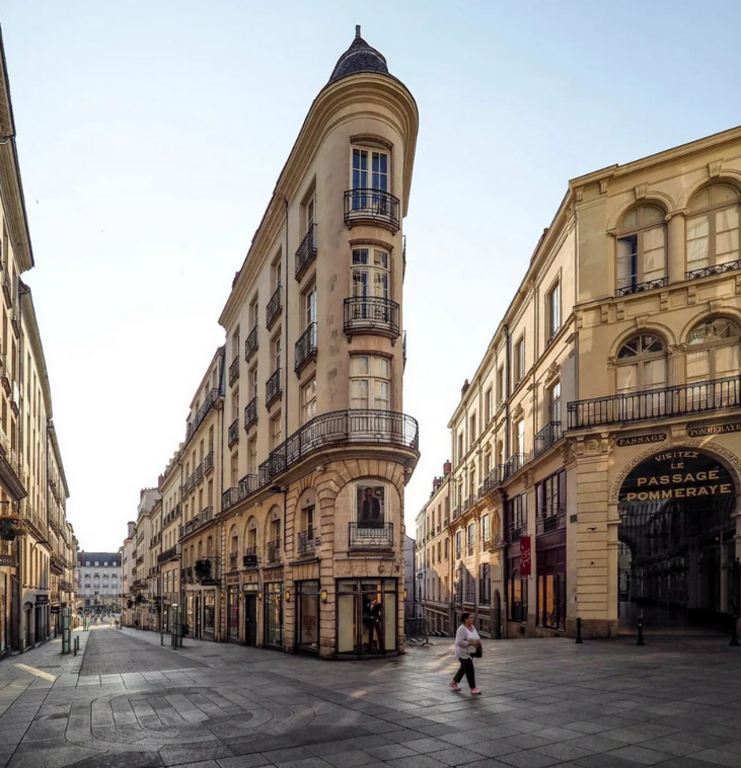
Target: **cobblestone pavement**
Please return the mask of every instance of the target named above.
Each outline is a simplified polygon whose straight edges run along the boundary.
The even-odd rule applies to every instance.
[[[585,642],[582,646],[561,639],[487,642],[475,668],[482,698],[453,692],[446,686],[455,667],[450,640],[436,639],[432,648],[412,647],[405,657],[387,661],[329,662],[247,648],[186,640],[186,648],[176,651],[161,647],[159,634],[103,628],[78,633],[86,657],[61,656],[59,640],[0,662],[0,768],[146,768],[157,766],[184,766],[188,768],[453,768],[538,768],[551,765],[614,768],[653,765],[677,768],[706,768],[710,765],[741,766],[741,649],[728,647],[728,638],[647,638],[646,648],[627,641]]]

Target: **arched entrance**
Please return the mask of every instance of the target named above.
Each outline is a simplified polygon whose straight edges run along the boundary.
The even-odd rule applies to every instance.
[[[618,578],[620,625],[623,630],[633,629],[641,615],[647,628],[655,630],[684,631],[699,628],[729,628],[733,615],[738,615],[739,590],[734,517],[737,495],[736,483],[729,470],[711,454],[695,448],[674,448],[651,455],[642,461],[626,476],[619,493],[619,537]]]

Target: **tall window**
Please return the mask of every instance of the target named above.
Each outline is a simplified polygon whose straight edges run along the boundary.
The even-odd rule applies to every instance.
[[[235,388],[232,393],[232,419],[238,419],[239,415],[239,389]],[[195,465],[195,456],[194,458],[194,467]]]
[[[462,531],[458,530],[455,535],[455,555],[456,559],[461,559],[462,541]]]
[[[475,441],[476,437],[476,414],[472,414],[469,420],[469,447],[472,446]]]
[[[491,533],[490,530],[490,516],[487,514],[482,516],[480,524],[481,526],[481,535],[482,549],[485,549],[487,544],[489,541]]]
[[[547,391],[548,399],[548,421],[554,423],[561,423],[561,385],[560,381],[556,381]]]
[[[238,325],[237,328],[234,332],[232,336],[232,358],[238,358],[240,351],[240,330]]]
[[[281,415],[279,414],[270,420],[270,429],[271,449],[273,449],[280,445],[282,441],[282,426]]]
[[[514,427],[515,449],[515,453],[522,457],[525,453],[525,419],[520,419],[515,423]]]
[[[525,375],[526,366],[525,359],[525,339],[524,335],[516,342],[514,353],[514,368],[515,384],[519,383]]]
[[[665,220],[664,213],[658,208],[651,206],[642,206],[631,211],[624,216],[620,224],[617,240],[617,284],[618,292],[624,294],[629,293],[646,283],[664,278],[666,274],[666,251]]]
[[[547,532],[557,527],[557,522],[555,518],[566,510],[566,475],[563,469],[536,485],[536,496],[537,516],[545,521],[542,531]]]
[[[258,299],[258,295],[256,294],[250,306],[249,312],[250,320],[250,330],[258,325],[259,310]]]
[[[504,367],[503,365],[498,368],[497,373],[497,403],[500,404],[504,402],[506,396],[505,393],[505,384]]]
[[[358,189],[371,188],[375,190],[388,191],[389,156],[387,152],[358,148],[353,148],[352,187]]]
[[[494,400],[493,387],[489,387],[486,391],[485,396],[485,423],[488,424],[492,419],[494,415]]]
[[[230,487],[237,487],[239,474],[238,473],[238,452],[231,455],[230,462]]]
[[[274,291],[281,286],[282,274],[282,264],[281,253],[279,252],[272,264],[271,273],[272,287]]]
[[[557,282],[548,293],[546,297],[547,323],[547,338],[549,340],[556,336],[561,327],[561,289],[560,282]]]
[[[484,606],[490,605],[491,599],[491,567],[489,563],[484,563],[479,566],[479,603]]]
[[[313,193],[304,205],[305,219],[306,231],[308,231],[315,222],[316,218],[316,197]]]
[[[304,315],[305,327],[308,327],[317,320],[317,289],[315,283],[304,295]]]
[[[687,369],[687,383],[723,378],[738,374],[741,361],[740,354],[741,331],[736,323],[724,318],[712,318],[701,323],[692,330],[688,338]]]
[[[258,388],[258,368],[256,364],[249,370],[248,377],[248,384],[249,390],[248,394],[250,399],[251,400],[257,396]]]
[[[736,189],[726,184],[716,184],[705,189],[694,196],[689,206],[690,214],[686,221],[687,243],[687,271],[691,272],[715,265],[725,263],[739,259],[739,204],[741,197]]]
[[[279,334],[271,341],[272,352],[273,368],[273,372],[279,370],[281,366],[281,360],[282,344],[281,335]]]
[[[304,424],[311,420],[316,414],[316,379],[312,378],[309,382],[302,387],[301,392],[302,423]]]
[[[390,363],[388,359],[380,356],[360,355],[351,356],[350,367],[350,393],[351,409],[371,409],[389,410],[391,405],[390,394]]]
[[[352,277],[353,297],[371,297],[388,299],[390,287],[389,268],[389,256],[387,252],[377,248],[364,247],[352,249]]]
[[[257,438],[256,436],[248,441],[248,474],[257,474],[258,470],[257,457]]]
[[[617,388],[619,393],[627,393],[663,387],[666,383],[667,364],[665,347],[663,341],[657,336],[646,334],[642,334],[634,337],[624,344],[618,353],[617,368]]]

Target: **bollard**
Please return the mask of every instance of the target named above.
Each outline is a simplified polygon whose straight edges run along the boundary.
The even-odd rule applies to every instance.
[[[733,616],[732,625],[732,632],[731,636],[730,647],[738,647],[739,645],[738,630],[737,632],[738,617]]]
[[[638,619],[638,635],[637,646],[644,646],[645,644],[643,633],[643,619]]]
[[[581,644],[583,643],[581,631],[582,625],[582,620],[579,616],[576,620],[577,625],[576,644]]]

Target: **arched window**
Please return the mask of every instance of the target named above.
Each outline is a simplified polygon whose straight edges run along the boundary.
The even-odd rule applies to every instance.
[[[666,277],[666,248],[665,217],[662,210],[654,206],[640,206],[624,215],[619,225],[617,239],[617,296],[625,295],[663,285]]]
[[[662,387],[666,385],[666,377],[667,366],[665,345],[659,337],[651,334],[640,334],[627,341],[620,350],[617,357],[617,392],[622,393],[627,393]]]
[[[741,197],[735,188],[726,184],[715,184],[704,189],[693,197],[689,206],[690,213],[687,218],[687,278],[697,277],[723,271],[712,267],[739,260],[739,204]]]
[[[687,379],[688,383],[722,378],[738,374],[741,357],[739,353],[741,338],[741,330],[736,322],[725,318],[710,318],[697,325],[690,333],[688,339],[687,366]]]

